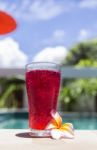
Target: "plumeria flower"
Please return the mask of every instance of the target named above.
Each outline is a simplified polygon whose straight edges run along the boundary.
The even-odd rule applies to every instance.
[[[53,139],[68,138],[74,138],[74,132],[73,125],[70,123],[66,123],[62,124],[62,119],[58,112],[54,113],[52,113],[52,115],[53,119],[51,121],[48,125],[46,129],[49,129],[50,130],[50,134]]]

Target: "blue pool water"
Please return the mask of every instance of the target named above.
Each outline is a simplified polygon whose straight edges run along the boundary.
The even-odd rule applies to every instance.
[[[63,118],[63,122],[69,122],[73,123],[75,129],[89,129],[89,130],[93,129],[97,129],[97,117],[90,117],[92,118],[86,117],[83,117],[79,118],[71,118],[67,119]],[[11,128],[16,129],[24,129],[28,128],[28,119],[26,118],[20,118],[22,117],[18,118],[19,117],[15,118],[9,118],[8,120],[4,120],[0,121],[0,128],[11,129]]]
[[[84,117],[86,118],[80,118],[68,119],[70,120],[66,119],[62,119],[66,122],[70,122],[73,123],[75,129],[82,129],[86,130],[84,129],[92,130],[97,129],[97,118],[96,117],[94,118],[90,118]]]

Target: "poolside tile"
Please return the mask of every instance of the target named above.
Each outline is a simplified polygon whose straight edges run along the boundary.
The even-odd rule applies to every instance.
[[[21,150],[19,149],[28,150],[47,150],[97,150],[97,130],[76,130],[75,133],[75,138],[73,139],[68,139],[54,140],[50,138],[33,138],[29,136],[29,130],[19,129],[0,129],[0,150]]]

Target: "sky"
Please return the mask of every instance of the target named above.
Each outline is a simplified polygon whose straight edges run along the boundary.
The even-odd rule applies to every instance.
[[[70,48],[75,44],[81,41],[92,39],[97,37],[97,0],[0,0],[0,10],[6,11],[6,12],[10,14],[16,19],[17,23],[17,29],[12,33],[0,36],[0,67],[24,67],[26,63],[28,63],[32,61],[51,61],[61,63],[66,57]],[[6,55],[7,51],[9,53]]]

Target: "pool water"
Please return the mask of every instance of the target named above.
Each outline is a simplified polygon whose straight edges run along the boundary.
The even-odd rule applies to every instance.
[[[75,129],[88,129],[89,130],[93,129],[97,129],[97,117],[89,118],[85,117],[83,118],[77,118],[73,119],[75,118],[69,119],[67,119],[63,118],[63,122],[69,122],[73,123]],[[7,129],[12,129],[10,128],[15,129],[27,129],[28,127],[28,119],[27,118],[21,119],[23,118],[19,118],[13,119],[15,118],[10,118],[10,119],[2,121],[0,121],[0,128]]]
[[[90,130],[94,130],[97,129],[97,118],[96,117],[94,118],[77,118],[68,120],[67,118],[67,120],[63,119],[64,122],[69,122],[73,123],[75,129],[79,129],[88,130],[86,129]]]

